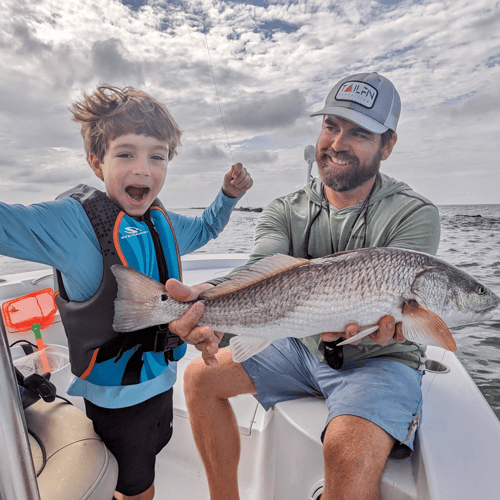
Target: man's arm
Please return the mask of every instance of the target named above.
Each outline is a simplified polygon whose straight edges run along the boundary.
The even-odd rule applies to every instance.
[[[434,205],[426,204],[417,209],[409,216],[401,221],[393,231],[390,238],[385,246],[406,249],[425,253],[435,255],[439,246],[440,234],[440,218],[438,210]]]

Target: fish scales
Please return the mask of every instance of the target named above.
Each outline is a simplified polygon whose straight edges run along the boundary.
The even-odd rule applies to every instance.
[[[232,334],[239,332],[253,335],[278,333],[276,328],[289,330],[290,334],[303,336],[304,332],[341,331],[348,322],[359,321],[360,316],[365,321],[374,322],[378,319],[381,306],[400,319],[400,296],[410,288],[413,277],[420,269],[413,266],[413,272],[408,272],[412,263],[404,259],[383,259],[376,255],[347,253],[334,259],[320,259],[315,263],[298,267],[286,273],[282,273],[225,296],[204,300],[205,312],[199,324],[210,324]],[[336,321],[332,321],[332,315],[336,315]]]

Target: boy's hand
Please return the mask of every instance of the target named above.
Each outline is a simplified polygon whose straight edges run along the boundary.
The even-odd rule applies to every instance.
[[[253,180],[250,175],[240,162],[231,166],[231,169],[224,177],[222,188],[223,193],[230,198],[237,198],[244,194],[247,190],[251,188],[253,184]]]
[[[169,329],[187,343],[194,345],[201,353],[206,365],[215,368],[218,364],[215,355],[218,351],[218,345],[224,333],[216,332],[209,326],[196,326],[204,310],[204,306],[200,301],[191,306],[187,312],[179,319],[170,322]],[[195,301],[202,292],[213,287],[213,285],[206,283],[190,287],[174,279],[169,279],[166,284],[167,293],[173,298],[181,302]]]
[[[396,342],[401,343],[406,340],[401,331],[401,323],[395,324],[394,317],[389,315],[381,318],[379,322],[379,329],[366,337],[366,338],[370,338],[376,343],[383,346],[387,344],[392,340]],[[355,323],[351,323],[346,326],[345,332],[329,332],[321,334],[321,339],[325,342],[335,341],[341,338],[349,339],[355,335],[360,331],[360,327]],[[362,339],[352,342],[352,345],[358,345]]]

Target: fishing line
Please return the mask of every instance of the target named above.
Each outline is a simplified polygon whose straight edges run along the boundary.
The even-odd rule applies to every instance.
[[[219,96],[218,89],[210,53],[207,35],[205,30],[205,33],[204,33],[206,45],[209,62],[213,79],[215,91],[220,113],[221,118],[226,138],[227,145],[230,153],[231,159],[233,165],[235,163],[230,144],[223,114],[221,103]],[[250,207],[248,196],[246,191],[245,196],[247,203],[248,207]]]
[[[433,377],[427,389],[425,396],[426,399],[430,390],[436,376],[438,374],[443,363],[444,357],[446,354],[446,350],[443,350],[443,354],[436,369],[434,372]],[[421,401],[419,401],[422,402],[424,398],[424,397],[422,394]],[[420,405],[420,403],[419,402],[419,407]]]
[[[215,89],[215,91],[219,107],[220,113],[221,118],[225,134],[228,147],[233,164],[234,164],[234,159],[231,148],[224,119],[220,100],[219,98],[218,89],[212,63],[211,56],[209,49],[208,41],[206,33],[204,33],[206,45],[209,61]]]

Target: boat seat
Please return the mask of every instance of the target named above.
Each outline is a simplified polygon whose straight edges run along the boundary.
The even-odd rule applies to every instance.
[[[285,401],[275,405],[275,427],[276,455],[279,459],[275,481],[275,491],[279,491],[281,496],[276,498],[319,498],[318,494],[312,495],[314,482],[317,490],[323,482],[323,447],[320,437],[323,430],[329,413],[324,399],[319,397],[311,397],[298,400]],[[418,498],[411,458],[399,460],[389,458],[385,467],[381,486],[382,498],[387,499],[399,499],[414,500]],[[300,485],[288,479],[291,477],[309,478],[309,484],[306,480]],[[297,461],[297,449],[306,457],[306,461]]]
[[[83,412],[71,405],[57,399],[52,404],[41,400],[24,410],[29,434],[29,439],[38,482],[41,500],[111,500],[117,483],[118,471],[117,461],[94,431],[92,423]]]

